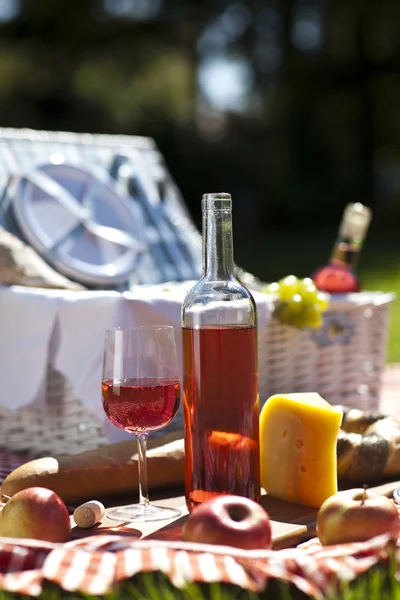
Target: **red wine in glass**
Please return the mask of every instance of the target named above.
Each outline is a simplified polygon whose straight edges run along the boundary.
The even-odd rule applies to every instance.
[[[118,521],[145,522],[175,518],[181,514],[178,509],[156,506],[149,502],[148,492],[146,446],[148,433],[160,430],[168,425],[174,417],[180,404],[180,386],[176,347],[173,326],[151,326],[132,329],[106,330],[104,353],[102,385],[102,399],[104,411],[111,423],[118,427],[136,435],[139,482],[139,503],[109,511],[107,516]]]
[[[175,379],[166,379],[146,378],[142,379],[128,378],[120,381],[106,380],[102,382],[102,398],[104,410],[109,420],[117,427],[133,433],[157,431],[167,426],[173,419],[178,409],[180,402],[180,382]]]

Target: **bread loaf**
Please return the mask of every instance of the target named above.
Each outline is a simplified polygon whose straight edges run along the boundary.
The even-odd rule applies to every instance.
[[[347,407],[340,407],[344,413],[342,424],[337,443],[337,469],[339,478],[354,482],[369,484],[384,478],[400,474],[400,422],[393,418],[378,413],[366,412],[356,409],[351,409]]]
[[[21,489],[34,486],[48,487],[56,492],[70,505],[114,494],[132,493],[136,495],[138,490],[137,448],[133,441],[113,444],[97,449],[70,456],[40,458],[29,462],[14,470],[3,482],[0,493],[10,497]],[[370,413],[341,406],[344,416],[337,444],[337,470],[339,479],[362,484],[369,484],[382,479],[400,475],[400,421],[377,413]],[[183,431],[181,430],[163,437],[162,441],[156,440],[149,441],[148,462],[148,481],[150,489],[182,487],[184,482],[184,452]]]
[[[46,457],[30,461],[20,466],[7,476],[1,487],[0,493],[10,497],[20,490],[28,487],[39,486],[51,489],[60,495],[65,503],[74,504],[114,494],[138,493],[138,460],[136,443],[128,441],[105,446],[101,448],[70,456]],[[172,433],[164,437],[164,444],[148,449],[148,483],[150,489],[165,488],[172,488],[183,484],[184,476],[184,450],[182,431]]]

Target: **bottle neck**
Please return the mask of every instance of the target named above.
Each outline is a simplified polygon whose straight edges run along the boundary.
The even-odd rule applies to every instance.
[[[330,258],[330,262],[353,271],[355,270],[362,247],[369,225],[371,218],[371,210],[367,207],[359,203],[349,203],[345,208],[339,228],[338,236]]]
[[[206,278],[214,280],[227,279],[233,275],[234,269],[233,250],[232,227],[232,214],[230,208],[211,208],[203,207],[203,274]]]
[[[355,271],[362,247],[362,242],[339,236],[332,251],[330,259],[330,263],[347,269],[350,271]]]

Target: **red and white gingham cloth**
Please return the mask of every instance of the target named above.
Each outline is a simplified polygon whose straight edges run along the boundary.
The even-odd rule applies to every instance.
[[[316,538],[296,548],[273,551],[246,551],[220,546],[212,546],[182,542],[142,541],[124,536],[99,535],[70,542],[66,544],[54,544],[32,540],[0,538],[0,589],[35,596],[40,594],[46,582],[56,583],[64,590],[96,595],[105,594],[115,584],[140,572],[163,571],[176,587],[182,587],[189,582],[222,582],[234,584],[246,589],[258,592],[264,590],[270,577],[290,582],[306,594],[319,600],[336,589],[340,581],[350,581],[379,562],[387,562],[393,544],[386,535],[377,537],[363,543],[345,544],[322,548]],[[8,473],[27,460],[24,454],[13,454],[0,450],[0,483]],[[400,572],[400,541],[395,555]]]
[[[103,536],[86,538],[59,545],[35,541],[0,538],[0,589],[36,596],[42,591],[45,582],[54,582],[66,591],[79,591],[87,594],[101,595],[109,591],[113,584],[129,578],[140,572],[163,571],[176,587],[182,587],[188,582],[223,582],[235,584],[258,593],[265,588],[269,578],[277,578],[291,582],[306,594],[317,599],[322,598],[335,589],[340,581],[350,581],[379,562],[387,562],[392,544],[386,535],[374,538],[368,542],[321,548],[316,540],[301,547],[276,551],[243,551],[225,547],[175,542],[141,541],[123,536]],[[400,561],[400,548],[396,548],[397,558]]]

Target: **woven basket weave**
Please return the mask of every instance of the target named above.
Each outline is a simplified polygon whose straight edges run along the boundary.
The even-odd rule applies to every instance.
[[[261,332],[259,338],[259,376],[260,396],[262,403],[272,394],[310,391],[317,392],[332,404],[342,404],[366,410],[377,410],[379,406],[379,398],[382,373],[385,365],[388,329],[389,309],[394,295],[377,292],[347,295],[336,298],[332,298],[329,311],[325,317],[322,331],[300,330],[281,324],[273,317]]]
[[[102,424],[75,398],[71,384],[64,376],[55,370],[49,365],[47,371],[46,392],[46,402],[44,406],[28,406],[15,411],[0,406],[0,447],[6,448],[10,451],[24,451],[31,457],[54,455],[73,454],[105,445],[107,441]]]

